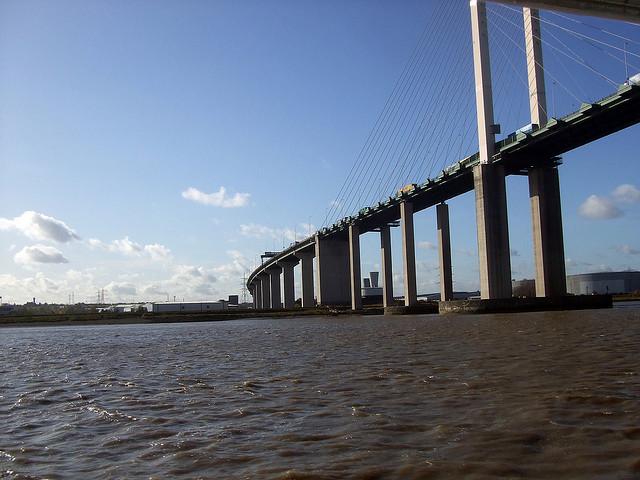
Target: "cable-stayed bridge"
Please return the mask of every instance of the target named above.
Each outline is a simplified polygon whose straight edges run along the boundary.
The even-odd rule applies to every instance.
[[[457,86],[451,91],[451,79],[442,73],[451,53],[440,52],[440,59],[427,62],[430,28],[426,28],[327,216],[324,227],[306,239],[270,256],[246,280],[256,308],[271,309],[294,307],[294,267],[301,264],[302,307],[320,305],[349,305],[356,310],[361,308],[360,235],[373,231],[380,232],[383,299],[385,307],[393,304],[393,293],[390,228],[400,222],[405,306],[417,304],[415,247],[413,213],[435,206],[437,217],[441,300],[453,299],[448,200],[473,190],[475,199],[481,295],[483,299],[511,298],[511,273],[505,180],[508,175],[527,175],[529,180],[537,297],[560,297],[567,294],[558,169],[562,154],[640,122],[640,78],[629,75],[639,72],[638,40],[563,13],[592,14],[635,23],[640,23],[640,1],[552,1],[522,2],[506,0],[488,10],[483,0],[470,1],[472,45],[468,52],[457,52],[458,68],[449,68],[457,78]],[[500,94],[494,106],[492,75],[513,82],[521,81],[528,100],[527,118],[529,126],[497,140],[501,127],[494,122],[494,107],[499,107]],[[571,88],[543,60],[543,45],[561,68],[570,60],[607,85],[606,95],[587,103],[579,81]],[[618,83],[606,69],[598,67],[563,36],[598,52],[624,70],[624,80]],[[573,112],[556,117],[556,92],[562,90],[579,102]],[[524,64],[521,69],[507,52],[507,45],[515,46]],[[441,7],[432,21],[452,21],[451,12]],[[559,9],[549,19],[530,6]],[[490,54],[502,54],[502,70],[491,64]],[[548,101],[546,77],[552,78],[552,106]],[[459,153],[475,143],[476,152],[461,157]],[[493,40],[493,52],[489,48],[490,30],[503,42]],[[436,47],[446,47],[447,39],[441,40]],[[459,116],[446,114],[457,107]],[[431,78],[428,89],[424,86],[426,77]],[[515,108],[508,104],[505,109],[510,113]],[[514,38],[513,31],[520,34],[519,41]],[[509,5],[526,3],[523,8]]]

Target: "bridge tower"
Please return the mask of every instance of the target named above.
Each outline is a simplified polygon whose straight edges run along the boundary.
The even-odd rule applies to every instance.
[[[507,298],[511,297],[511,273],[506,194],[504,168],[500,165],[494,164],[493,159],[497,129],[494,123],[486,7],[484,0],[470,0],[473,49],[478,132],[480,161],[473,171],[474,181],[481,298],[486,299]]]
[[[535,269],[536,275],[535,280],[536,296],[541,297],[561,296],[566,294],[566,278],[559,180],[558,167],[552,164],[552,159],[535,159],[538,165],[531,167],[528,173],[532,223]],[[523,11],[530,103],[531,123],[542,127],[548,122],[544,76],[539,15],[538,10],[525,7]]]

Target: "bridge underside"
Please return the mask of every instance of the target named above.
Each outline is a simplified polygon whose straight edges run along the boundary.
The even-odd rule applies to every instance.
[[[410,204],[411,214],[423,210],[474,189],[474,168],[480,163],[478,154],[474,154],[447,168],[437,177],[376,205],[362,209],[357,215],[343,219],[300,242],[296,243],[268,260],[250,275],[247,284],[255,286],[258,301],[262,292],[262,308],[270,308],[265,299],[270,299],[269,284],[266,280],[267,270],[278,262],[286,261],[290,257],[303,258],[303,276],[306,280],[303,289],[303,306],[313,306],[313,257],[316,256],[316,294],[320,303],[335,304],[348,304],[350,287],[349,227],[355,225],[359,234],[383,229],[401,217],[401,205]],[[529,133],[513,134],[495,144],[495,153],[492,163],[502,167],[506,175],[524,175],[537,170],[556,166],[560,155],[581,146],[640,122],[640,86],[624,85],[611,95],[593,104],[584,104],[578,111],[559,119],[552,119],[542,127]],[[547,215],[540,227],[546,222],[550,225],[544,228],[559,230],[552,224],[562,222]],[[535,206],[543,213],[555,210],[554,206],[539,202]],[[545,186],[548,182],[538,180],[538,188],[534,192]],[[548,250],[562,250],[559,246],[549,245]]]
[[[510,4],[546,10],[551,10],[562,11],[574,14],[602,17],[631,22],[636,23],[640,23],[640,0],[564,0],[560,1],[556,0],[491,0],[499,3]]]

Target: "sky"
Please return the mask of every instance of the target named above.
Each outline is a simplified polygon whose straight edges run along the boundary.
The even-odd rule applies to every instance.
[[[423,133],[441,128],[451,133],[449,143],[428,136],[425,144],[444,147],[438,162],[450,163],[475,150],[468,2],[449,2],[445,13],[441,1],[321,1],[71,1],[6,0],[0,3],[0,292],[3,302],[22,303],[34,298],[41,302],[95,301],[102,288],[107,301],[214,300],[241,293],[242,278],[255,266],[264,250],[278,250],[320,228],[335,211],[353,214],[365,204],[352,205],[338,195],[350,171],[386,173],[384,169],[353,167],[417,48],[425,75],[406,101]],[[560,171],[567,273],[640,269],[640,163],[640,127],[635,126],[564,155]],[[544,15],[543,37],[558,42],[545,48],[550,115],[559,116],[611,93],[626,79],[625,54],[630,75],[640,70],[640,27],[629,23]],[[524,58],[518,49],[518,12],[490,4],[490,23],[496,114],[504,135],[527,123]],[[479,284],[473,192],[449,201],[455,290],[476,290]],[[533,278],[530,218],[526,177],[509,177],[507,183],[513,278]],[[419,294],[438,291],[435,213],[429,209],[415,216]],[[362,274],[379,269],[379,238],[372,232],[361,237]],[[437,170],[428,153],[416,156],[418,174],[409,181],[423,181]],[[395,293],[402,293],[399,231],[393,229]],[[423,113],[440,106],[439,127],[424,121]],[[371,177],[372,200],[386,198],[387,192],[375,193],[382,179]],[[391,173],[398,169],[398,158],[390,153],[386,158]],[[569,34],[574,29],[591,39]],[[440,94],[444,82],[451,93]]]

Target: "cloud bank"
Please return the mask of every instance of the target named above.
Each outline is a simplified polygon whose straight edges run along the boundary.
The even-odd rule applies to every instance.
[[[19,264],[30,265],[38,263],[49,264],[59,264],[68,263],[68,259],[63,256],[62,252],[55,248],[55,247],[43,245],[35,245],[26,247],[15,254],[14,261]]]
[[[115,240],[110,243],[105,243],[98,239],[92,238],[88,240],[88,244],[93,248],[99,249],[115,253],[119,253],[128,256],[148,256],[154,260],[161,260],[168,259],[171,255],[170,249],[163,245],[155,243],[153,244],[142,245],[129,239],[126,235],[123,239]]]
[[[591,195],[579,206],[579,212],[583,217],[591,219],[613,219],[622,216],[622,211],[608,198],[595,195]]]
[[[272,239],[279,240],[284,239],[291,242],[305,238],[311,233],[315,232],[316,228],[313,224],[303,223],[298,224],[297,228],[275,228],[253,223],[248,224],[240,224],[240,234],[247,237],[262,239]]]
[[[34,240],[41,241],[54,241],[60,243],[64,243],[80,239],[80,237],[67,224],[62,221],[44,214],[32,211],[26,211],[19,216],[12,219],[0,218],[0,230],[12,230],[17,231]]]
[[[233,196],[227,195],[226,188],[221,186],[217,192],[209,193],[205,193],[193,187],[190,187],[186,190],[182,192],[182,197],[188,200],[205,205],[226,208],[238,208],[248,205],[250,198],[250,193],[235,193]]]
[[[640,189],[630,184],[623,184],[616,187],[612,193],[613,198],[617,201],[623,203],[636,203],[640,202]]]

